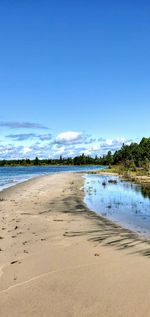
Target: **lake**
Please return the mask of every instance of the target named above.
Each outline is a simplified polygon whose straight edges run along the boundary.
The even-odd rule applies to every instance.
[[[4,189],[5,188],[12,186],[18,183],[32,178],[37,176],[50,174],[64,172],[81,172],[99,169],[103,169],[105,167],[96,165],[94,166],[25,166],[5,167],[0,167],[0,191]]]
[[[86,174],[85,177],[84,192],[85,190],[85,203],[87,204],[88,208],[100,215],[109,219],[121,225],[126,228],[130,229],[137,232],[142,235],[149,236],[150,238],[150,191],[145,188],[141,187],[140,185],[134,184],[128,181],[125,181],[120,178],[116,176]]]

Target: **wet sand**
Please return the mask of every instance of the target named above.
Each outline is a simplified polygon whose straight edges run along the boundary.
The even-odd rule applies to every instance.
[[[143,240],[133,233],[120,227],[88,210],[83,201],[83,179],[82,174],[74,173],[64,173],[47,176],[38,177],[0,192],[0,312],[0,316],[5,317],[40,316],[44,317],[59,316],[63,317],[80,316],[137,317],[150,316],[150,245],[148,240]]]

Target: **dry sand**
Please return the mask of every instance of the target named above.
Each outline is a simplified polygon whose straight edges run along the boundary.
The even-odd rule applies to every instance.
[[[83,202],[83,179],[82,174],[72,173],[65,173],[41,177],[19,184],[0,193],[0,317],[7,317],[34,317],[56,317],[88,316],[111,317],[146,317],[150,316],[150,250],[149,241],[140,239],[137,235],[116,225],[105,219],[97,216],[86,208]]]

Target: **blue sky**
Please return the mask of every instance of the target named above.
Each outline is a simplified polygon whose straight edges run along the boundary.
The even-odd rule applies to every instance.
[[[14,0],[0,0],[0,126],[0,158],[31,157],[57,157],[61,154],[65,156],[73,156],[83,152],[93,155],[102,155],[109,149],[115,150],[121,146],[122,142],[130,143],[150,134],[149,124],[150,112],[150,42],[149,38],[150,30],[150,1],[96,1],[82,0],[78,1]]]

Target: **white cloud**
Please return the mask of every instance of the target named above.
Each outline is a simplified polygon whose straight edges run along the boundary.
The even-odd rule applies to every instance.
[[[32,148],[28,147],[24,147],[23,149],[23,153],[26,154],[30,153],[31,151],[32,153]]]
[[[81,132],[71,131],[65,131],[67,132],[60,133],[56,138],[56,143],[70,143],[76,141],[77,141],[83,138],[83,136]]]
[[[81,150],[79,154],[82,155],[83,152],[85,155],[91,155],[91,149],[87,149],[89,148],[85,149],[84,151]]]
[[[123,137],[119,137],[121,138],[109,139],[103,140],[102,145],[103,143],[108,145],[111,146],[115,143],[116,144],[122,144],[127,140]]]
[[[64,154],[65,150],[65,148],[66,147],[62,146],[56,149],[55,150],[58,156],[60,153],[60,155]]]
[[[98,144],[93,144],[91,148],[91,151],[98,151],[100,149],[100,145]]]
[[[104,142],[104,143],[108,145],[112,145],[113,141],[114,140],[109,139]]]

